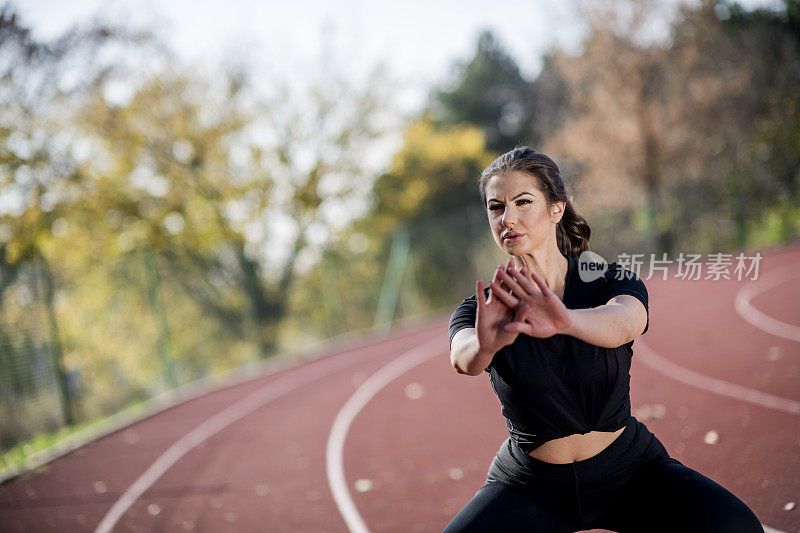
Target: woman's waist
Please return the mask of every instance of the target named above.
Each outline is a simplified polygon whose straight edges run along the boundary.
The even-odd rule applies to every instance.
[[[596,454],[618,437],[630,421],[631,415],[627,402],[621,408],[597,417],[584,414],[575,409],[553,409],[545,413],[539,412],[520,412],[516,410],[508,410],[503,412],[509,434],[520,450],[527,454],[538,451],[542,457],[551,457],[550,462],[573,462],[575,456],[586,458]]]
[[[566,464],[578,461],[583,461],[595,456],[612,444],[623,432],[626,425],[614,431],[593,431],[583,434],[578,433],[550,440],[532,450],[526,454],[540,461],[553,464]]]
[[[620,428],[609,432],[605,426],[594,431],[606,434],[605,440],[592,443],[591,449],[581,450],[562,448],[558,442],[551,444],[563,437],[557,437],[531,442],[512,433],[501,448],[503,463],[507,465],[513,464],[528,472],[547,477],[551,474],[558,476],[565,472],[574,470],[604,472],[609,468],[616,470],[625,469],[659,455],[666,454],[666,450],[645,425],[631,415],[620,423]],[[560,441],[585,439],[589,432]],[[553,455],[544,455],[547,448]],[[571,456],[567,454],[577,452],[583,452]],[[589,443],[596,437],[589,437]],[[555,448],[561,448],[557,453]]]

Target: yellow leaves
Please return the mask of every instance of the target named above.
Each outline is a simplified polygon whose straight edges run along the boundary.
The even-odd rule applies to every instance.
[[[7,243],[5,251],[7,256],[7,260],[9,264],[15,264],[19,262],[21,258],[22,247],[20,241],[15,239]]]
[[[416,171],[414,163],[424,163],[426,167],[432,168],[452,166],[454,162],[465,159],[490,163],[490,157],[486,152],[483,132],[479,128],[469,125],[462,125],[438,131],[429,120],[419,120],[411,126],[404,137],[404,145],[394,158],[391,171],[395,174],[402,174]]]
[[[408,183],[402,195],[397,200],[401,212],[410,213],[418,206],[427,195],[429,190],[428,183],[422,179],[418,179]]]
[[[452,191],[468,189],[473,191],[477,199],[477,179],[482,169],[493,161],[494,155],[486,151],[483,132],[472,125],[460,125],[442,129],[437,127],[429,120],[421,119],[410,126],[404,137],[404,143],[393,159],[390,172],[379,180],[375,188],[382,207],[403,219],[414,217],[430,198],[446,195],[448,190]]]

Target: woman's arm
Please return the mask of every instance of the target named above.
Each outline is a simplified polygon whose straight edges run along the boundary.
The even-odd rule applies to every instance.
[[[504,329],[505,326],[516,321],[524,321],[524,315],[528,308],[527,304],[523,303],[515,309],[511,309],[494,297],[492,292],[486,297],[482,280],[478,279],[476,283],[476,298],[477,302],[475,327],[461,329],[454,335],[451,344],[451,364],[457,372],[469,375],[479,375],[490,363],[495,353],[505,346],[514,342],[519,334]],[[500,269],[497,268],[492,283],[497,281]]]
[[[606,304],[590,309],[576,309],[568,310],[572,323],[560,333],[578,338],[590,344],[608,348],[614,348],[630,342],[642,334],[647,321],[647,316],[645,308],[641,301],[632,295],[617,295]]]
[[[529,273],[535,285],[527,276],[512,267],[500,272],[499,283],[491,283],[492,295],[513,309],[523,303],[529,303],[529,310],[523,321],[517,321],[506,326],[506,330],[542,338],[558,333],[569,335],[594,345],[609,348],[617,347],[632,341],[642,333],[647,322],[647,314],[643,303],[632,295],[619,295],[614,297],[606,304],[590,309],[567,309],[562,302],[537,275]],[[504,288],[512,290],[513,294],[509,294]]]
[[[490,363],[495,353],[485,350],[481,350],[475,328],[465,328],[460,330],[454,335],[450,352],[451,363],[454,369],[459,373],[474,376],[481,374]]]

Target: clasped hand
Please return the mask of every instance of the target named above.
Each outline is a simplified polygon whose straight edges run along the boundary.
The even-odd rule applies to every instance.
[[[563,331],[572,324],[568,310],[561,299],[534,272],[527,272],[525,268],[518,270],[513,266],[513,257],[506,265],[497,266],[493,279],[489,284],[490,290],[489,298],[485,298],[482,279],[477,281],[477,289],[478,307],[476,321],[476,328],[482,347],[498,349],[513,342],[520,332],[533,337],[546,338]]]

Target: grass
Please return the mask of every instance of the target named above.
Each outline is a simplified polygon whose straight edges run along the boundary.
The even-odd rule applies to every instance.
[[[69,426],[64,427],[52,432],[43,432],[29,439],[19,442],[9,449],[0,453],[0,482],[17,474],[35,467],[46,457],[68,451],[74,442],[93,438],[114,429],[119,423],[120,419],[131,419],[144,412],[146,399],[139,399],[130,403],[118,412],[110,416],[100,417]]]

